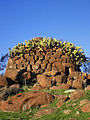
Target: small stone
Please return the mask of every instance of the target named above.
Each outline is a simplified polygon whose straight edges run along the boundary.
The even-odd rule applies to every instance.
[[[70,94],[70,100],[76,100],[84,96],[85,94],[86,93],[82,90],[78,90],[74,91],[74,92]]]
[[[41,105],[40,108],[44,108],[50,105],[48,104],[44,105]]]
[[[69,97],[66,95],[55,95],[56,98],[60,101],[66,102],[66,101]]]
[[[90,103],[90,101],[86,99],[82,100],[81,99],[79,106],[86,105],[84,104]]]
[[[70,114],[71,110],[65,110],[63,111],[65,115],[66,115]]]
[[[56,104],[58,109],[59,108],[64,104],[64,101],[60,101]]]
[[[90,90],[90,85],[89,85],[84,89],[86,90]]]
[[[79,116],[80,114],[78,110],[76,113],[76,116]]]
[[[50,114],[56,111],[55,110],[54,108],[47,108],[45,109],[40,110],[34,115],[37,117],[39,117],[43,115]]]

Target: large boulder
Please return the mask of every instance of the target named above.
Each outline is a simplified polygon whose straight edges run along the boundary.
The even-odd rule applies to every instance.
[[[37,78],[38,83],[42,86],[45,87],[51,87],[52,85],[52,81],[51,77],[47,76],[43,74],[42,75],[38,75]]]
[[[82,73],[78,71],[75,71],[74,73],[73,71],[71,75],[70,73],[67,79],[67,84],[68,84],[72,87],[74,88],[81,89],[85,88],[87,85],[88,77],[87,73]]]
[[[57,84],[60,83],[65,83],[66,82],[66,78],[65,74],[61,74],[63,75],[57,75],[53,77]]]
[[[19,72],[15,70],[6,70],[5,74],[3,75],[10,79],[16,82],[19,82],[17,81],[18,75]]]
[[[26,80],[31,78],[31,74],[30,71],[27,71],[26,67],[28,64],[27,60],[26,62],[25,59],[23,57],[19,58],[17,56],[13,58],[9,58],[7,65],[7,66],[4,76],[12,80],[17,83],[23,83],[21,82],[23,78],[23,82],[25,78]]]
[[[3,87],[8,85],[7,78],[4,76],[0,75],[0,87]]]
[[[73,85],[71,85],[75,88],[82,89],[83,87],[81,79],[77,79],[73,81]]]
[[[16,82],[14,82],[10,79],[5,76],[0,75],[0,89],[2,87],[9,86],[15,83]]]
[[[7,99],[9,96],[18,94],[21,90],[22,92],[22,89],[18,86],[20,85],[13,84],[15,85],[11,85],[10,87],[4,87],[0,89],[0,101],[4,101],[7,100]]]
[[[41,105],[50,104],[52,101],[53,103],[54,97],[54,96],[48,93],[40,91],[35,91],[37,92],[30,92],[20,93],[12,97],[12,98],[2,102],[0,102],[0,110],[5,111],[14,111],[14,112],[22,110],[22,111],[26,111],[27,110],[31,108],[29,107],[37,106],[35,107],[40,107]]]

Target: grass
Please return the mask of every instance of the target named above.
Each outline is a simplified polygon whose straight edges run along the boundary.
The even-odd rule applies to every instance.
[[[52,103],[48,106],[44,108],[33,107],[29,110],[25,112],[22,111],[18,112],[4,112],[0,111],[0,120],[88,120],[86,119],[90,117],[90,113],[86,113],[82,112],[78,107],[77,109],[75,108],[79,105],[80,101],[81,100],[85,99],[90,100],[90,91],[85,91],[85,96],[79,99],[80,100],[70,101],[66,102],[64,105],[57,109],[56,110],[55,112],[49,115],[44,115],[38,118],[37,118],[33,115],[39,110],[47,108],[52,108],[50,107],[56,108],[56,103],[57,105],[58,101],[56,98],[53,103]],[[48,92],[55,95],[64,94],[64,95],[68,95],[71,93],[64,93],[65,90],[51,90],[45,89],[47,90],[41,90],[47,92]],[[66,115],[65,115],[63,111],[65,110],[71,110],[70,114]],[[76,104],[72,107],[73,106],[68,106],[68,104]],[[76,115],[77,110],[79,113],[79,115]]]

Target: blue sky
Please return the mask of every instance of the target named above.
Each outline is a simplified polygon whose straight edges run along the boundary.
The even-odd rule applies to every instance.
[[[40,36],[45,37],[53,37],[59,39],[59,40],[62,39],[69,42],[73,43],[77,46],[82,46],[87,56],[90,56],[90,0],[0,0],[0,55],[8,52],[8,48],[12,48],[13,47],[19,43],[21,43],[34,37]]]

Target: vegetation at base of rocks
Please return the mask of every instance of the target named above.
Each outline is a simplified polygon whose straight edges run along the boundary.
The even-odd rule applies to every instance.
[[[81,66],[83,62],[84,63],[86,61],[87,61],[85,56],[84,53],[83,49],[80,47],[74,45],[74,44],[67,42],[64,41],[64,42],[58,40],[54,38],[49,38],[43,37],[45,38],[41,37],[36,37],[38,38],[34,38],[28,41],[28,43],[25,39],[25,43],[17,43],[19,44],[13,47],[15,48],[12,48],[12,51],[9,47],[10,57],[14,57],[16,56],[20,57],[24,57],[25,54],[28,53],[30,54],[31,51],[33,51],[33,55],[35,55],[35,50],[37,49],[41,52],[45,51],[47,49],[51,49],[55,47],[56,48],[60,48],[60,52],[62,52],[62,54],[68,53],[67,54],[70,58],[74,58],[74,64],[79,65],[77,66]]]
[[[86,119],[90,117],[90,113],[85,113],[80,110],[81,109],[76,107],[79,105],[80,101],[85,99],[90,100],[90,91],[85,91],[85,96],[77,100],[71,101],[69,101],[65,103],[61,107],[56,109],[56,105],[58,102],[58,101],[56,98],[55,101],[48,106],[43,108],[34,107],[30,108],[31,109],[25,112],[19,111],[21,112],[4,112],[0,111],[0,120],[88,120]],[[47,108],[55,108],[55,112],[54,112],[51,114],[44,115],[39,117],[36,117],[35,114],[36,114],[38,110],[42,110]],[[67,95],[71,93],[64,93],[65,90],[47,90],[49,89],[45,90],[45,91],[55,95],[60,94],[60,95],[62,94]],[[64,114],[63,110],[64,111],[64,110],[68,110],[72,111],[68,114]],[[73,107],[69,105],[69,104],[73,105],[74,103],[74,106]],[[75,114],[77,113],[77,110],[79,114]]]

